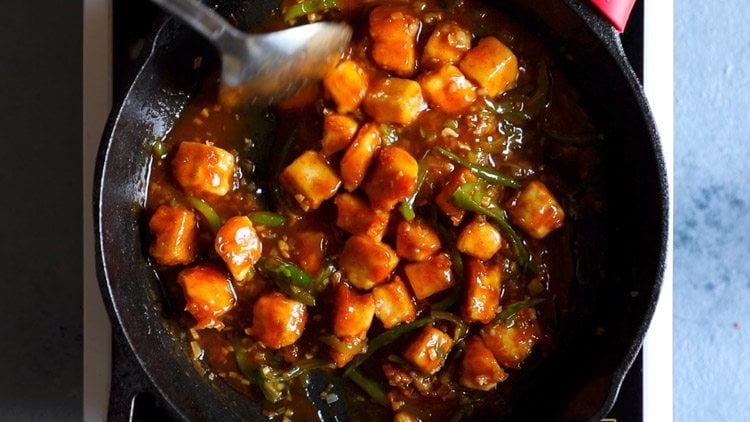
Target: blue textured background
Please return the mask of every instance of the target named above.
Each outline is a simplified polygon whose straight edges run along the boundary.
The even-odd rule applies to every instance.
[[[675,421],[750,421],[750,253],[750,173],[747,168],[750,157],[750,25],[750,3],[746,0],[675,0],[675,280],[674,325]]]

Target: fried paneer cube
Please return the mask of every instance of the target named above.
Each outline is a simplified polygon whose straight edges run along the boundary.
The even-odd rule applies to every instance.
[[[197,253],[198,231],[196,215],[189,209],[161,205],[154,213],[149,221],[149,229],[154,236],[149,249],[149,254],[156,262],[162,265],[171,265],[190,264],[195,258]]]
[[[260,258],[262,250],[262,245],[253,225],[249,218],[245,216],[234,216],[227,220],[218,231],[215,238],[214,246],[215,250],[225,263],[234,278],[239,281],[244,281],[249,271]]]
[[[369,32],[373,42],[371,51],[373,60],[378,66],[385,70],[391,71],[400,76],[409,76],[415,71],[416,57],[416,38],[420,29],[420,22],[410,9],[400,6],[384,5],[376,7],[369,15]]]
[[[375,314],[382,323],[385,329],[389,329],[403,323],[414,321],[416,314],[414,300],[403,280],[398,276],[394,276],[393,280],[387,283],[378,285],[373,288],[372,293],[375,305]]]
[[[421,300],[451,287],[455,282],[451,267],[452,263],[447,253],[440,253],[430,257],[426,261],[412,263],[405,265],[404,270],[410,285],[417,299]]]
[[[391,78],[382,78],[373,82],[364,99],[363,106],[366,113],[379,123],[393,123],[406,126],[412,123],[426,107],[421,88],[418,82],[409,79]]]
[[[466,212],[452,203],[451,199],[452,195],[463,185],[469,182],[473,182],[477,180],[476,176],[469,170],[463,167],[459,167],[451,173],[446,183],[435,198],[436,202],[438,206],[451,220],[454,226],[459,226]]]
[[[252,325],[246,332],[267,347],[273,349],[278,349],[293,344],[302,336],[308,317],[305,305],[278,292],[272,292],[259,297],[254,304]]]
[[[225,273],[211,266],[203,265],[198,265],[184,269],[178,274],[177,281],[182,287],[186,303],[186,310],[196,319],[195,329],[213,328],[221,330],[225,325],[218,319],[233,308],[236,302],[236,296],[230,280]]]
[[[461,313],[464,320],[468,322],[478,321],[486,324],[492,321],[500,310],[501,281],[502,273],[501,268],[499,263],[486,263],[470,256],[466,261],[466,295],[461,308]]]
[[[494,256],[500,249],[502,245],[502,238],[499,230],[482,216],[477,216],[464,226],[458,236],[456,245],[458,250],[466,254],[483,260],[487,260]]]
[[[485,345],[489,348],[500,365],[507,368],[520,369],[522,363],[530,354],[534,345],[541,339],[541,328],[537,320],[536,311],[532,308],[526,308],[517,313],[511,321],[485,326],[480,332]]]
[[[421,60],[422,64],[428,67],[435,67],[441,65],[457,63],[471,47],[472,39],[471,32],[452,21],[445,21],[438,24],[429,37],[423,51]]]
[[[530,236],[537,239],[543,238],[552,231],[562,226],[565,215],[562,207],[548,189],[545,184],[539,181],[531,181],[523,188],[514,202],[508,211],[513,222]]]
[[[396,204],[412,195],[416,188],[418,173],[418,163],[407,151],[401,148],[391,146],[382,149],[377,158],[370,176],[365,182],[363,187],[373,208],[377,210],[390,211]]]
[[[351,284],[360,289],[367,290],[387,279],[398,264],[398,258],[395,252],[386,244],[364,235],[356,235],[348,238],[338,259],[339,266],[345,277]]]
[[[419,81],[423,94],[429,105],[450,114],[458,113],[464,110],[477,99],[476,88],[463,74],[455,65],[447,64],[426,73],[420,76]]]
[[[233,186],[233,179],[235,168],[235,156],[224,149],[198,142],[181,142],[171,163],[173,174],[177,182],[186,193],[197,195],[203,195],[207,194],[221,196],[229,192]]]
[[[453,339],[443,331],[428,325],[421,330],[417,336],[407,347],[403,353],[403,357],[417,369],[426,374],[433,374],[439,371],[442,367],[454,343]]]
[[[466,76],[477,83],[481,87],[480,94],[490,97],[494,97],[514,87],[518,77],[519,70],[517,58],[508,47],[495,37],[489,36],[481,39],[477,45],[466,53],[459,63],[459,67]]]
[[[320,231],[309,230],[297,231],[289,234],[290,252],[296,263],[306,272],[310,274],[318,274],[323,267],[326,252],[327,240],[326,234]]]
[[[466,341],[462,358],[459,382],[464,387],[477,390],[488,391],[496,387],[497,384],[507,379],[508,375],[499,365],[492,353],[479,336],[470,336]]]
[[[298,157],[281,172],[280,179],[281,185],[296,199],[302,209],[306,211],[317,209],[322,202],[334,196],[341,184],[341,179],[322,156],[316,151],[308,150]]]
[[[324,117],[323,130],[323,136],[321,142],[321,151],[325,156],[329,156],[346,148],[352,140],[358,129],[358,123],[350,117],[340,114],[329,114]]]
[[[323,83],[327,93],[331,96],[337,105],[337,109],[339,113],[344,114],[354,111],[358,108],[368,90],[369,78],[364,68],[358,62],[351,60],[344,60],[340,62],[324,76]]]
[[[344,188],[350,192],[356,189],[362,183],[374,157],[381,147],[381,138],[379,129],[376,124],[369,123],[362,126],[357,133],[353,142],[349,145],[340,162],[341,175]]]
[[[333,332],[337,337],[345,339],[351,337],[361,339],[365,339],[373,318],[375,310],[375,302],[372,293],[359,294],[344,283],[339,283],[335,288],[333,303]]]
[[[403,220],[398,224],[396,232],[396,251],[399,257],[412,261],[423,261],[427,259],[440,249],[441,243],[438,235],[435,230],[428,225],[421,219],[416,219],[412,221]]]
[[[334,200],[337,209],[336,226],[354,235],[366,235],[380,242],[385,232],[389,221],[390,213],[372,209],[366,201],[355,194],[343,192],[336,196]]]

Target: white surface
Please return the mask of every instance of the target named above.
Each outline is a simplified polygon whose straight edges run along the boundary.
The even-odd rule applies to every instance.
[[[674,84],[673,71],[674,67],[673,52],[673,0],[645,0],[644,7],[644,88],[652,109],[660,134],[668,176],[670,204],[670,219],[667,257],[664,279],[657,308],[643,347],[644,422],[668,422],[673,420],[673,279],[672,254],[674,191]]]
[[[107,414],[111,365],[111,345],[110,326],[96,279],[94,237],[92,210],[93,174],[98,144],[111,107],[112,95],[112,31],[111,0],[84,0],[83,67],[83,88],[84,94],[83,109],[83,147],[84,177],[83,194],[84,226],[84,311],[83,420],[94,422],[105,421]]]

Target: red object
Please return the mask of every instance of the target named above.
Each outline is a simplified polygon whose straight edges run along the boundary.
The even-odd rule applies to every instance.
[[[636,0],[591,0],[593,4],[597,6],[612,23],[619,32],[623,32],[630,14],[634,5]]]

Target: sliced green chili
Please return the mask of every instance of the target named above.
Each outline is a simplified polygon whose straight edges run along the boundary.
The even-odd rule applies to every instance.
[[[434,318],[448,321],[454,324],[454,341],[457,342],[464,337],[468,331],[468,324],[455,314],[449,312],[439,311],[432,311],[431,314]]]
[[[484,215],[495,221],[506,234],[514,248],[520,264],[522,268],[526,269],[530,260],[530,256],[522,240],[508,222],[504,210],[496,206],[492,208],[485,208],[472,196],[479,184],[475,182],[470,182],[463,185],[452,195],[451,200],[457,207]]]
[[[248,214],[247,217],[255,224],[272,227],[281,226],[285,225],[287,221],[286,217],[280,214],[268,211],[256,211]]]
[[[254,382],[260,389],[264,396],[269,402],[274,403],[280,401],[283,397],[286,385],[277,383],[272,381],[262,372],[260,368],[254,367],[247,357],[243,347],[235,347],[235,359],[241,373],[249,380]]]
[[[337,9],[339,6],[337,0],[306,0],[291,7],[285,12],[283,17],[284,21],[289,22],[306,15],[310,13],[319,13],[324,12],[330,9]]]
[[[504,307],[502,311],[494,318],[491,324],[494,324],[512,319],[517,314],[524,309],[532,307],[544,302],[545,299],[541,298],[534,298],[530,299],[519,301]]]
[[[364,391],[378,404],[390,408],[388,399],[385,393],[377,383],[361,374],[357,369],[351,369],[346,376],[356,384]]]
[[[472,163],[441,147],[436,147],[436,150],[451,161],[470,170],[474,174],[478,177],[488,182],[500,185],[517,189],[521,187],[520,182],[501,174],[489,167],[482,166]]]
[[[275,276],[284,278],[296,286],[305,287],[310,287],[313,281],[313,277],[296,265],[278,257],[266,257],[260,259],[259,266],[264,272]]]
[[[168,150],[166,145],[163,141],[157,140],[153,142],[152,148],[152,152],[154,156],[160,159],[162,159],[166,157],[168,153]]]
[[[331,258],[327,258],[323,267],[319,272],[314,278],[312,282],[311,288],[313,292],[318,293],[322,292],[328,284],[329,279],[332,274],[337,270]]]
[[[390,145],[396,142],[399,138],[398,132],[396,128],[392,125],[384,123],[379,126],[379,131],[384,144],[386,145]]]
[[[353,354],[357,354],[363,349],[366,344],[366,341],[357,339],[356,343],[347,343],[342,341],[337,337],[332,334],[331,335],[321,336],[320,339],[321,342],[331,347],[337,351],[341,353]]]
[[[264,375],[271,381],[278,382],[288,382],[292,379],[314,370],[316,369],[329,368],[333,368],[333,364],[329,361],[318,359],[302,359],[294,364],[291,368],[285,371],[281,372],[274,370],[270,367]]]
[[[426,178],[426,170],[425,157],[430,153],[429,149],[418,163],[417,183],[414,192],[407,198],[402,201],[399,206],[399,209],[403,217],[408,221],[412,221],[416,216],[413,206],[417,196]]]
[[[213,233],[216,234],[223,224],[222,220],[218,213],[206,202],[202,199],[196,197],[188,196],[187,195],[186,200],[189,204],[192,207],[202,215]]]

